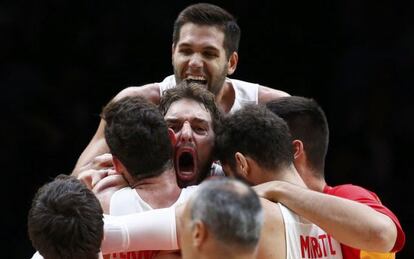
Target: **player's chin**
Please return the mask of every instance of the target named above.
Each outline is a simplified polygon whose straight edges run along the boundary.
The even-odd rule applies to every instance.
[[[197,180],[198,178],[198,173],[188,174],[188,172],[185,173],[181,172],[176,172],[177,174],[177,182],[180,188],[185,188],[185,187],[198,184]]]

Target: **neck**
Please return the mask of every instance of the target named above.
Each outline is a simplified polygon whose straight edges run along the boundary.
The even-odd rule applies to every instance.
[[[323,176],[323,174],[319,174],[312,171],[310,171],[305,175],[301,174],[301,176],[308,188],[315,191],[322,192],[323,192],[324,189],[326,185],[326,182]],[[321,177],[317,177],[320,175],[321,175]]]
[[[278,181],[282,181],[291,183],[299,186],[306,187],[306,185],[295,168],[293,164],[289,166],[282,169],[281,169],[277,172],[266,170],[266,172],[260,174],[264,176],[261,182],[262,183],[275,180]]]
[[[165,185],[171,183],[175,183],[176,185],[176,181],[175,172],[173,168],[169,168],[157,176],[151,177],[135,180],[131,183],[131,188],[138,189],[149,189],[153,188],[153,186]]]
[[[231,109],[235,101],[235,91],[233,87],[230,82],[228,82],[224,81],[222,89],[219,92],[216,96],[216,101],[218,106],[226,113],[228,113]]]
[[[295,160],[295,167],[300,176],[303,180],[308,188],[315,191],[322,192],[323,192],[324,187],[326,186],[326,181],[325,183],[323,168],[322,170],[318,170],[314,169],[308,164],[306,160]]]
[[[153,209],[159,208],[163,208],[168,207],[175,203],[180,195],[181,191],[177,184],[175,172],[174,168],[169,168],[160,175],[155,177],[153,177],[137,180],[134,184],[134,188],[141,198],[150,205]]]

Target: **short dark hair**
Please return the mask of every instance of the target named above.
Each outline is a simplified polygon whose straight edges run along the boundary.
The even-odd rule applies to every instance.
[[[215,26],[224,33],[224,39],[223,46],[226,52],[227,58],[229,58],[232,53],[238,51],[238,48],[240,39],[241,31],[237,23],[235,18],[229,13],[225,10],[218,6],[210,4],[204,3],[199,3],[197,4],[191,5],[181,11],[174,23],[173,38],[173,42],[175,45],[179,41],[180,33],[181,28],[184,24],[191,23],[198,25],[202,25]]]
[[[165,115],[170,107],[173,103],[182,99],[190,99],[202,104],[209,112],[212,118],[213,131],[219,127],[222,117],[222,113],[218,107],[215,101],[215,96],[210,92],[198,83],[185,80],[183,80],[175,87],[164,91],[162,96],[160,100],[159,108],[162,114]]]
[[[297,96],[290,96],[276,99],[267,103],[266,106],[273,112],[285,120],[289,127],[293,139],[297,139],[302,141],[307,155],[308,161],[313,168],[317,170],[319,174],[323,177],[324,173],[325,158],[327,153],[329,142],[329,126],[324,112],[317,102],[313,99]]]
[[[263,222],[263,213],[259,198],[252,188],[241,182],[236,180],[223,177],[203,181],[196,193],[191,200],[191,219],[204,222],[215,238],[227,245],[230,244],[246,249],[254,249],[258,243]]]
[[[172,145],[169,139],[167,125],[157,107],[142,97],[138,96],[128,96],[121,99],[111,101],[103,110],[103,118],[106,122],[105,131],[105,138],[110,150],[112,154],[118,158],[128,171],[136,180],[160,175],[168,166],[172,166],[171,160],[172,154]]]
[[[220,129],[216,135],[216,150],[218,158],[221,161],[230,165],[234,170],[236,165],[234,155],[236,152],[240,152],[251,157],[262,167],[270,170],[281,169],[290,165],[293,163],[293,154],[291,138],[286,122],[282,119],[261,105],[246,105],[246,106],[225,118]]]
[[[37,192],[32,202],[32,205],[28,215],[28,233],[34,248],[46,259],[74,259],[78,258],[91,259],[97,259],[103,237],[103,212],[99,202],[95,196],[85,185],[75,178],[67,175],[60,175],[52,181],[42,186]]]

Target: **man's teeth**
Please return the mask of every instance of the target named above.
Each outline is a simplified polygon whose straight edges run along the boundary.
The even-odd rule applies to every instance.
[[[200,81],[205,81],[206,80],[205,77],[201,76],[189,76],[185,79]]]

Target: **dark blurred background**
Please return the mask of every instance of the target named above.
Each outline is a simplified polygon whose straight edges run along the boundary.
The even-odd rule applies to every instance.
[[[108,2],[87,0],[79,1],[47,0],[36,1],[2,0],[0,4],[0,72],[2,123],[1,129],[3,177],[3,225],[1,233],[4,250],[2,258],[29,258],[34,251],[27,237],[26,219],[31,200],[38,187],[60,173],[70,173],[78,158],[97,128],[100,110],[107,101],[126,86],[158,82],[171,73],[171,47],[172,25],[178,13],[193,1],[116,1]],[[242,29],[239,66],[233,77],[283,90],[292,94],[315,98],[326,111],[331,129],[331,140],[326,173],[328,182],[332,185],[352,182],[375,191],[386,205],[397,214],[407,235],[406,247],[396,258],[414,258],[413,248],[410,243],[414,227],[414,212],[411,193],[413,165],[414,124],[412,114],[414,108],[412,94],[414,62],[414,1],[312,1],[227,1],[213,2],[225,8],[236,16]]]

